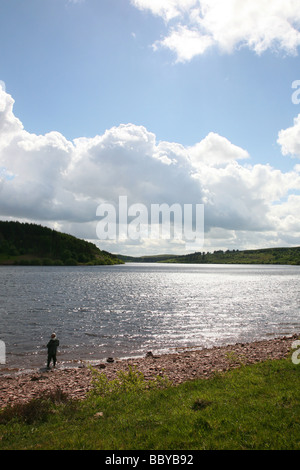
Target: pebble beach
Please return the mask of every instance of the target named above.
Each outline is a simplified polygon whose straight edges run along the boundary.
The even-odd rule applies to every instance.
[[[130,366],[143,373],[146,380],[150,380],[158,376],[167,377],[174,386],[186,381],[196,379],[206,379],[212,377],[215,373],[222,372],[245,365],[252,364],[268,360],[282,359],[288,356],[292,348],[292,343],[299,338],[299,334],[288,337],[284,337],[247,343],[239,343],[231,345],[198,350],[186,350],[179,353],[165,354],[158,356],[149,351],[145,357],[120,360],[113,360],[113,362],[104,362],[97,364],[92,364],[94,368],[107,376],[109,380],[116,378],[119,371],[128,371]],[[58,362],[58,368],[47,370],[41,369],[28,373],[0,376],[0,408],[17,403],[25,402],[38,397],[42,394],[54,392],[59,390],[66,394],[72,399],[84,399],[91,388],[92,374],[89,367],[81,365],[77,368],[60,369]]]

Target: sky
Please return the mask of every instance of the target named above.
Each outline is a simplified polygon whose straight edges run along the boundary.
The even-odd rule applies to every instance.
[[[138,203],[147,209],[150,223],[151,208],[155,204],[204,206],[204,244],[200,251],[300,246],[300,0],[0,0],[0,219],[36,223],[89,240],[108,251],[135,256],[168,253],[186,254],[188,248],[184,239],[155,239],[144,236],[111,240],[99,239],[99,204],[113,204],[118,214],[120,196],[127,196],[129,207]],[[128,216],[128,223],[139,220],[137,211],[136,218]]]

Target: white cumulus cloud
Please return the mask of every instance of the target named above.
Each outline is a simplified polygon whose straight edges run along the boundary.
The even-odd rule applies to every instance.
[[[194,57],[202,54],[212,46],[216,46],[222,51],[229,53],[240,47],[245,46],[259,54],[269,49],[283,52],[289,54],[296,54],[300,43],[300,9],[298,0],[167,0],[163,2],[156,0],[130,0],[133,5],[142,10],[148,10],[153,14],[162,17],[169,27],[168,34],[163,38],[156,41],[154,45],[155,50],[161,47],[169,48],[175,53],[179,62],[189,61]]]
[[[300,190],[300,166],[296,165],[293,171],[285,173],[268,165],[251,165],[251,157],[245,149],[235,145],[225,137],[212,132],[193,146],[185,146],[177,142],[157,141],[155,134],[143,127],[131,123],[118,125],[92,138],[78,138],[71,142],[60,133],[55,131],[42,135],[36,135],[25,130],[21,122],[13,113],[14,99],[0,87],[0,217],[5,220],[10,219],[24,220],[41,223],[99,243],[101,247],[110,251],[134,254],[184,250],[183,244],[158,240],[125,241],[120,244],[97,241],[96,234],[97,217],[96,212],[99,204],[105,201],[118,205],[119,196],[128,196],[128,205],[143,204],[150,210],[151,204],[204,204],[206,240],[204,249],[219,249],[295,243],[299,234],[299,196],[295,193]],[[281,131],[279,139],[284,152],[298,153],[298,117],[291,132]]]
[[[282,149],[283,155],[289,155],[300,158],[300,113],[294,120],[294,125],[291,127],[286,129],[279,132],[278,142]]]

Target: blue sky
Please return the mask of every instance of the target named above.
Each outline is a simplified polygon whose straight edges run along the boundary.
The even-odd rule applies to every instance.
[[[278,130],[292,123],[296,110],[291,100],[291,84],[299,76],[299,58],[267,52],[260,57],[246,47],[233,55],[212,50],[188,63],[174,65],[175,55],[167,51],[153,51],[151,46],[166,30],[163,19],[138,10],[127,0],[86,0],[77,4],[62,0],[1,0],[1,38],[4,45],[1,54],[1,79],[5,81],[7,90],[16,99],[15,112],[29,131],[42,134],[56,129],[70,139],[82,136],[92,137],[115,125],[131,122],[140,125],[155,133],[158,139],[178,142],[191,146],[212,131],[225,136],[248,150],[255,161],[272,163],[274,158],[284,166],[288,162],[278,157],[279,149],[275,146]]]
[[[116,201],[118,190],[127,192],[132,203],[152,204],[159,191],[162,200],[184,203],[187,185],[174,192],[177,177],[181,182],[193,173],[190,167],[183,175],[182,150],[186,159],[197,159],[187,202],[205,202],[208,207],[206,249],[241,248],[299,244],[300,227],[297,223],[298,196],[300,187],[297,142],[299,127],[294,121],[300,113],[300,105],[292,102],[292,82],[299,80],[300,14],[296,0],[222,0],[168,0],[161,2],[154,0],[0,0],[0,79],[5,86],[5,102],[19,123],[13,131],[32,142],[21,145],[28,161],[23,174],[18,158],[10,147],[14,141],[2,133],[5,145],[0,162],[3,186],[0,207],[0,218],[36,221],[90,239],[94,238],[96,217],[92,220],[96,205],[103,200]],[[161,170],[145,163],[145,154],[161,155],[162,147],[165,154],[176,162],[168,173],[166,165],[161,167],[162,184],[171,190],[161,187],[147,197],[132,182],[133,172],[142,181],[144,174],[148,183]],[[28,188],[35,173],[40,188],[50,186],[40,169],[39,159],[49,159],[55,180],[45,197],[45,212],[33,210],[35,199]],[[113,195],[109,190],[87,190],[92,161],[98,148],[98,170],[110,175],[123,183]],[[143,243],[118,246],[108,243],[104,248],[136,254],[183,248]],[[224,143],[225,163],[215,165],[213,155],[206,172],[205,158],[194,149],[202,142],[201,151],[217,155]],[[234,207],[238,195],[253,212],[244,219],[251,220],[250,226],[240,220],[243,209]],[[68,161],[54,152],[68,142]],[[228,178],[233,178],[241,193],[230,194]],[[129,153],[124,156],[122,151],[127,144],[137,159],[133,166]],[[83,198],[89,203],[86,210],[90,217],[74,216],[84,212]],[[113,144],[115,160],[106,161]],[[227,198],[230,206],[226,211],[219,203]],[[20,200],[26,192],[29,204],[22,206]],[[255,220],[255,210],[259,220],[264,214],[267,226]],[[199,198],[194,187],[196,172],[198,176]],[[263,189],[264,178],[270,179],[270,187]],[[145,138],[152,149],[142,149]],[[284,224],[279,234],[277,217]],[[41,138],[48,153],[41,152]],[[279,195],[275,190],[276,184],[283,188]],[[53,131],[60,143],[53,143]],[[285,131],[279,143],[279,131]],[[55,206],[65,208],[55,213]],[[120,177],[120,160],[124,171]],[[62,182],[61,174],[69,176]],[[78,138],[81,151],[75,144]],[[76,210],[75,202],[81,201]]]

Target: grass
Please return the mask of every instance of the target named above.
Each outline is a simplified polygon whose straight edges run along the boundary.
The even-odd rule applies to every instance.
[[[291,450],[300,449],[300,365],[293,364],[290,358],[247,366],[214,376],[211,380],[190,381],[174,388],[160,380],[150,389],[146,389],[144,378],[140,372],[131,370],[113,382],[109,382],[101,377],[95,378],[94,392],[83,402],[74,402],[66,399],[58,393],[56,397],[40,397],[39,408],[45,406],[45,412],[28,417],[25,411],[10,408],[0,413],[0,449],[58,449],[141,450],[207,450],[236,449]]]

